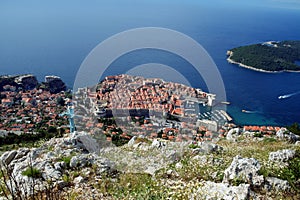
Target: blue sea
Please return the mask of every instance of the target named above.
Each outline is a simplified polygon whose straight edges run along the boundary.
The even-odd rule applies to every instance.
[[[53,74],[59,76],[72,88],[76,74],[82,62],[92,49],[110,36],[129,29],[144,27],[161,27],[175,30],[183,33],[194,39],[204,47],[216,64],[220,72],[224,82],[227,98],[231,105],[227,107],[227,111],[234,119],[237,124],[254,124],[285,125],[300,121],[300,86],[300,73],[263,73],[246,69],[227,63],[226,58],[226,51],[234,47],[267,41],[300,40],[300,3],[292,0],[285,1],[263,0],[246,1],[222,0],[203,1],[189,0],[185,1],[171,0],[152,1],[140,0],[89,0],[44,1],[30,0],[26,1],[4,0],[0,2],[0,74],[11,74],[34,73],[41,81],[45,75]],[[196,76],[191,65],[176,55],[158,50],[149,49],[132,52],[122,56],[110,65],[104,75],[124,73],[135,66],[148,63],[160,63],[174,68],[189,80],[193,87],[207,89],[206,85],[201,77]],[[288,98],[284,99],[278,99],[279,95],[293,94]],[[248,113],[242,113],[242,109],[252,111]]]

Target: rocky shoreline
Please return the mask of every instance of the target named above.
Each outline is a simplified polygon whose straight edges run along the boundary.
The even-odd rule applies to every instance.
[[[255,67],[246,65],[242,63],[237,62],[233,60],[232,59],[233,53],[235,52],[231,51],[228,50],[227,52],[227,56],[228,56],[227,60],[229,63],[237,65],[244,68],[250,69],[256,71],[267,73],[279,73],[282,71],[268,71],[256,68]]]
[[[241,67],[256,71],[267,73],[280,73],[285,72],[300,73],[300,71],[287,70],[277,71],[269,71],[256,68],[255,67],[246,65],[242,63],[237,62],[233,60],[232,59],[233,53],[235,52],[228,50],[226,54],[227,54],[228,57],[227,60],[229,63],[237,65]]]

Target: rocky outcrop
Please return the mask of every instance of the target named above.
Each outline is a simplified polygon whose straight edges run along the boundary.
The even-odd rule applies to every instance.
[[[234,129],[230,129],[227,134],[226,137],[227,140],[234,142],[237,140],[237,136],[238,136],[240,132],[239,133],[240,129],[238,128],[232,128]]]
[[[17,82],[23,89],[27,90],[31,90],[37,87],[38,83],[38,81],[36,77],[32,75],[22,75],[20,76],[19,76],[15,78],[15,82]]]
[[[267,177],[265,180],[265,189],[268,191],[274,190],[277,191],[286,191],[290,190],[291,187],[290,186],[288,182],[289,181],[279,179],[274,177]]]
[[[37,184],[41,189],[51,180],[58,190],[82,192],[80,199],[94,193],[101,199],[103,194],[94,188],[95,185],[107,181],[113,184],[119,184],[118,179],[124,175],[137,176],[141,174],[150,178],[169,195],[184,192],[190,199],[261,199],[270,194],[293,191],[288,181],[272,177],[263,177],[260,173],[261,165],[259,161],[254,158],[244,158],[240,156],[235,156],[230,164],[231,158],[225,155],[228,150],[226,144],[234,145],[239,143],[228,142],[224,144],[225,150],[220,146],[212,142],[200,142],[191,144],[191,142],[172,142],[160,139],[156,139],[152,141],[141,136],[133,137],[127,145],[118,147],[100,142],[84,132],[76,132],[62,138],[54,138],[44,143],[41,147],[32,149],[24,148],[7,152],[0,157],[0,161],[11,170],[17,182],[26,183],[26,187],[20,187],[16,184],[12,184],[12,188],[24,188],[21,193],[31,193]],[[265,159],[263,170],[266,166],[276,166],[271,162],[287,163],[297,155],[294,150],[287,149],[269,153],[269,162]],[[30,165],[41,173],[34,179],[22,174]],[[296,146],[289,144],[288,145],[296,148]]]
[[[8,76],[0,76],[0,91],[2,91],[4,90],[3,86],[8,85],[15,87],[15,89],[22,88],[20,89],[29,90],[36,88],[38,84],[38,82],[37,78],[33,75],[29,74],[24,74],[26,75]]]
[[[41,83],[41,86],[40,87],[49,91],[51,92],[49,93],[58,93],[62,91],[66,91],[66,86],[64,82],[59,78],[55,78],[57,79],[49,80],[51,81]]]
[[[6,152],[2,155],[0,159],[2,163],[3,162],[5,165],[9,165],[13,159],[14,159],[17,154],[17,151],[15,150],[11,150],[13,151]]]
[[[235,156],[230,166],[224,171],[224,175],[223,182],[226,183],[230,183],[234,181],[249,183],[251,185],[258,187],[264,184],[264,177],[258,173],[261,167],[260,163],[255,159],[253,158],[243,158],[239,156]]]
[[[66,90],[66,86],[64,82],[60,79],[56,79],[54,80],[53,80],[48,83],[49,89],[50,92],[53,93],[58,93],[62,91],[65,91]]]
[[[275,152],[271,152],[269,155],[269,161],[274,162],[286,162],[293,158],[294,158],[294,157],[296,153],[296,151],[295,150],[285,149],[284,150],[280,150]]]
[[[285,128],[282,128],[276,132],[276,137],[280,139],[285,139],[292,143],[294,143],[298,141],[300,141],[300,136],[295,134],[291,132]]]
[[[24,194],[29,194],[36,183],[40,182],[39,186],[46,184],[48,180],[54,181],[55,185],[65,186],[67,184],[63,182],[62,175],[73,169],[79,170],[93,166],[94,172],[98,175],[105,173],[109,174],[115,171],[114,168],[114,163],[94,153],[94,151],[99,150],[100,146],[94,147],[90,146],[95,142],[91,137],[91,136],[85,133],[77,133],[66,138],[54,138],[47,142],[39,148],[28,149],[26,148],[10,151],[3,154],[0,158],[1,166],[11,171],[13,176],[16,181],[16,185],[14,182],[13,188],[20,188],[20,186],[28,189],[28,191],[20,191]],[[23,175],[24,171],[29,168],[36,169],[40,174],[35,181],[30,177]],[[79,183],[82,181],[78,179],[77,182]],[[23,187],[25,183],[27,187]]]

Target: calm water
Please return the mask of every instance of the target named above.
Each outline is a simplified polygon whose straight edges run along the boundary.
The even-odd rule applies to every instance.
[[[262,73],[241,68],[227,63],[226,58],[226,51],[233,47],[271,40],[300,40],[300,11],[297,6],[279,3],[269,5],[267,0],[249,3],[238,3],[232,0],[226,1],[226,4],[216,0],[209,3],[197,3],[197,1],[190,0],[183,4],[178,1],[145,1],[125,0],[121,3],[117,1],[91,1],[87,2],[79,1],[55,1],[43,2],[30,0],[25,2],[19,1],[0,1],[0,74],[17,74],[30,72],[36,74],[41,81],[46,74],[53,74],[61,76],[71,88],[76,74],[80,65],[89,52],[99,43],[112,35],[128,29],[140,27],[152,26],[170,28],[185,33],[200,43],[212,57],[220,70],[226,88],[227,100],[231,102],[228,111],[238,124],[288,124],[296,121],[300,123],[300,94],[296,94],[284,99],[278,99],[279,95],[291,94],[300,91],[300,73]],[[105,74],[112,74],[123,73],[134,66],[151,62],[163,63],[176,69],[190,80],[192,86],[206,88],[205,84],[200,77],[196,76],[189,63],[172,54],[155,50],[144,50],[131,53],[121,57],[112,64]],[[242,108],[253,112],[249,114],[241,113]]]

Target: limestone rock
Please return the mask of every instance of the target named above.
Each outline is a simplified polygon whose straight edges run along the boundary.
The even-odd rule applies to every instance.
[[[60,181],[55,182],[54,186],[56,187],[60,190],[70,185],[69,184],[69,183],[62,180],[58,180]]]
[[[153,166],[148,166],[146,170],[143,172],[150,174],[150,175],[154,175],[155,173],[158,169],[157,167]]]
[[[283,149],[285,150],[280,150],[275,152],[271,152],[269,155],[269,161],[274,162],[286,162],[291,159],[294,158],[296,152],[294,151],[296,150]]]
[[[58,180],[60,179],[62,175],[60,171],[57,170],[48,163],[47,162],[44,168],[44,173],[42,173],[42,177],[46,180],[52,179],[51,180],[55,179],[53,180]]]
[[[151,147],[156,148],[161,148],[167,145],[163,142],[156,139],[154,140],[153,141],[151,145]]]
[[[265,188],[269,191],[273,189],[273,190],[280,191],[287,191],[291,188],[288,182],[289,181],[279,179],[275,177],[267,177],[265,181]]]
[[[236,140],[236,138],[239,134],[239,130],[240,132],[239,128],[235,128],[230,130],[229,131],[226,136],[226,139],[230,141],[235,142]]]
[[[8,166],[10,164],[17,154],[17,151],[15,150],[11,150],[13,151],[6,152],[2,155],[0,159],[2,165],[2,163],[3,163]]]
[[[84,182],[84,178],[81,176],[79,176],[77,177],[73,180],[74,185],[75,184],[79,184]]]
[[[90,165],[90,161],[89,158],[87,154],[83,154],[81,155],[73,156],[70,161],[70,166],[71,168],[75,168],[77,167],[82,168],[88,165],[89,163]]]
[[[285,128],[282,128],[276,132],[276,137],[278,137],[280,139],[285,139],[293,143],[298,142],[296,141],[300,141],[300,136],[293,133],[289,131]]]
[[[133,136],[129,141],[128,144],[127,142],[128,147],[132,147],[135,143],[137,138],[137,136]]]
[[[28,148],[20,148],[19,150],[18,148],[17,154],[14,159],[16,160],[21,158],[25,156],[29,153],[30,149]]]
[[[100,146],[95,139],[90,136],[92,135],[86,134],[82,134],[77,137],[78,144],[79,143],[81,143],[85,150],[86,149],[88,152],[93,153],[98,153],[101,147]]]
[[[55,170],[62,172],[65,167],[66,167],[66,163],[62,161],[60,162],[56,162],[54,165]]]
[[[182,163],[180,162],[179,162],[175,164],[175,168],[178,169],[182,169],[183,167]]]
[[[260,176],[258,173],[261,167],[259,162],[256,159],[252,158],[243,158],[239,156],[235,156],[230,166],[224,171],[224,175],[223,182],[225,183],[229,183],[233,180],[234,180],[238,179],[243,181],[249,183],[254,186],[260,186],[263,184],[264,180],[263,176]]]

